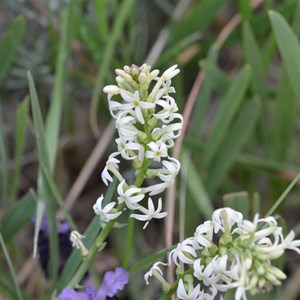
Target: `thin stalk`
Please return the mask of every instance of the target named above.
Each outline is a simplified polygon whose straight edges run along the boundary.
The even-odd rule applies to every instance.
[[[112,229],[115,222],[115,220],[111,220],[111,221],[107,223],[103,230],[100,233],[96,239],[93,245],[89,251],[89,253],[84,259],[82,263],[70,281],[66,286],[66,288],[71,288],[75,286],[80,281],[87,270],[91,264],[95,256],[102,247],[103,244],[106,238]],[[123,202],[120,206],[119,204],[119,210],[121,210],[121,206],[124,208]]]
[[[291,190],[296,184],[299,181],[300,177],[300,172],[299,172],[292,182],[287,187],[282,194],[276,201],[267,213],[266,216],[269,216],[273,214],[281,203],[282,203],[285,198]]]
[[[129,265],[129,261],[133,242],[134,230],[134,219],[129,217],[128,224],[125,252],[123,264],[124,268],[127,268]],[[135,181],[134,185],[139,188],[143,182],[145,178],[145,175],[147,171],[149,164],[149,160],[145,157],[144,159],[141,170]]]
[[[123,266],[126,270],[128,267],[131,254],[133,238],[134,234],[134,218],[130,218],[129,216],[127,230],[127,234],[126,241],[124,258],[123,262]]]

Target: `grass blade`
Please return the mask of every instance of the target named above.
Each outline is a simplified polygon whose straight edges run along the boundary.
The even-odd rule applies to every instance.
[[[188,168],[186,182],[188,190],[191,194],[195,203],[198,208],[201,215],[206,219],[210,219],[213,212],[213,208],[211,200],[210,200],[202,181],[201,177],[197,171],[197,170],[195,166],[191,161]]]
[[[4,207],[8,207],[8,167],[7,163],[8,159],[4,132],[4,123],[2,111],[2,107],[0,105],[0,180],[0,189],[1,197],[3,202],[0,201],[0,205]]]
[[[237,155],[247,140],[249,135],[257,122],[260,111],[260,106],[255,102],[249,102],[244,105],[237,119],[232,126],[225,139],[222,145],[220,145],[222,150],[215,156],[214,163],[207,177],[206,185],[209,195],[212,195],[227,175]]]
[[[18,17],[11,26],[2,39],[0,46],[0,86],[3,81],[5,77],[6,73],[14,59],[15,56],[18,48],[21,42],[25,29],[25,19],[22,17]]]
[[[100,36],[103,40],[107,37],[108,29],[108,21],[107,6],[108,2],[106,1],[100,0],[96,0],[94,1],[97,26],[98,32]]]
[[[279,162],[283,162],[290,148],[289,145],[290,145],[294,136],[294,132],[295,124],[297,116],[297,104],[290,85],[288,76],[284,67],[281,72],[280,78],[276,95],[275,101],[274,122],[272,136],[269,150],[270,158]]]
[[[17,279],[12,263],[10,256],[8,252],[4,241],[2,237],[2,235],[0,232],[0,243],[2,247],[7,263],[8,264],[11,275],[11,276],[13,280],[17,295],[19,300],[23,300],[24,299],[19,285]]]
[[[282,194],[276,201],[267,213],[266,216],[270,216],[273,215],[276,210],[282,203],[285,199],[286,197],[299,180],[300,178],[300,172],[299,172],[292,182],[287,187]]]
[[[230,124],[232,120],[239,108],[242,102],[251,77],[251,70],[250,66],[246,65],[239,73],[226,94],[224,99],[219,108],[216,116],[214,122],[211,132],[204,149],[203,159],[203,163],[202,168],[206,170],[216,154],[229,128]]]
[[[270,11],[269,14],[270,19],[273,30],[280,52],[282,56],[283,62],[286,68],[287,73],[295,95],[299,102],[298,105],[300,105],[300,87],[299,83],[300,73],[300,59],[299,61],[300,53],[300,48],[298,40],[296,36],[291,28],[286,21],[281,15],[274,11]]]
[[[26,195],[22,197],[19,201],[6,212],[2,220],[1,219],[1,224],[0,228],[3,238],[6,243],[10,241],[17,233],[21,231],[24,226],[30,222],[34,214],[36,202],[36,196],[31,189]]]
[[[173,40],[176,42],[192,34],[192,33],[199,32],[205,28],[207,28],[212,21],[215,16],[219,11],[224,4],[224,1],[220,0],[205,0],[203,1],[195,2],[194,6],[190,13],[183,17],[179,22],[172,24],[173,26],[171,36],[173,36]]]
[[[219,69],[214,61],[210,60],[204,60],[200,63],[205,73],[207,79],[217,91],[221,94],[225,94],[229,87],[230,83],[225,74]]]
[[[70,44],[71,28],[72,8],[75,2],[74,1],[70,1],[66,12],[64,12],[62,20],[62,33],[60,41],[58,56],[56,63],[55,83],[54,84],[51,100],[51,105],[47,116],[46,125],[46,132],[48,143],[49,165],[51,171],[53,171],[55,163],[57,148],[61,119],[61,115],[63,103],[63,96],[65,83],[66,71],[66,65],[69,53]]]
[[[14,156],[15,164],[15,168],[12,180],[10,193],[11,197],[11,200],[12,204],[14,203],[17,195],[17,189],[19,181],[20,174],[21,168],[21,157],[24,150],[24,146],[26,130],[26,123],[28,115],[29,100],[27,97],[20,105],[17,110],[16,123],[15,149]]]
[[[245,22],[243,24],[243,42],[245,57],[247,62],[251,66],[254,76],[252,76],[252,81],[253,89],[254,93],[258,95],[262,103],[265,103],[267,93],[266,89],[265,76],[263,68],[263,58],[261,54],[261,50],[259,48],[258,44],[251,27],[250,27],[249,23]]]
[[[45,133],[44,126],[34,83],[31,73],[28,71],[28,79],[33,117],[36,140],[37,144],[40,167],[38,177],[38,198],[34,239],[34,256],[36,255],[38,238],[40,227],[44,212],[45,207],[47,207],[48,222],[48,226],[50,242],[50,272],[53,282],[55,282],[58,270],[58,241],[56,221],[55,211],[56,212],[55,202],[50,191],[49,190],[42,172],[42,168],[50,171],[50,166]]]
[[[172,246],[156,252],[145,258],[141,261],[132,266],[129,270],[129,274],[130,272],[131,274],[137,272],[146,268],[158,261],[159,259],[167,254],[175,248],[177,246]]]
[[[64,215],[72,230],[77,230],[77,227],[74,222],[71,216],[66,207],[63,199],[55,183],[53,178],[46,168],[45,169],[42,165],[42,171],[47,184],[49,189],[52,194],[53,198],[55,198],[58,204],[64,213]]]
[[[198,96],[195,107],[193,116],[191,120],[191,135],[196,138],[199,138],[201,134],[205,118],[205,113],[207,105],[209,101],[209,98],[212,92],[212,85],[209,80],[205,77],[204,78],[203,83]],[[216,62],[218,58],[218,52],[216,48],[217,47],[212,46],[209,51],[208,56],[206,60],[210,61],[213,63],[211,64],[216,63]]]

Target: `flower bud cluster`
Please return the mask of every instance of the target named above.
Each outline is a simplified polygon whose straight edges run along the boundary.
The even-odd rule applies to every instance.
[[[274,286],[281,285],[281,281],[287,276],[279,269],[272,265],[272,260],[279,258],[288,248],[300,254],[300,240],[294,240],[295,235],[292,230],[285,238],[282,233],[282,227],[279,227],[274,217],[260,218],[256,215],[253,221],[244,220],[242,214],[230,208],[217,209],[213,214],[212,220],[206,221],[197,228],[193,237],[189,237],[177,245],[175,249],[170,252],[169,259],[169,264],[175,264],[177,268],[176,273],[180,277],[176,295],[181,299],[214,299],[218,292],[222,293],[235,288],[235,300],[247,299],[247,290],[251,295],[268,291]]]
[[[161,212],[162,206],[162,201],[160,197],[156,209],[152,198],[148,197],[147,205],[143,204],[147,193],[151,196],[161,193],[172,184],[180,169],[180,161],[170,157],[168,151],[174,144],[174,140],[180,135],[183,121],[182,115],[177,112],[178,108],[176,102],[169,94],[175,93],[175,89],[171,85],[171,79],[180,72],[176,65],[169,68],[159,77],[159,70],[151,70],[151,66],[144,64],[139,67],[135,65],[129,66],[116,70],[116,79],[117,85],[108,85],[102,90],[108,94],[108,101],[110,113],[115,120],[118,137],[116,141],[119,150],[111,154],[102,173],[102,180],[107,186],[113,179],[113,174],[119,181],[117,202],[112,202],[103,208],[103,195],[99,198],[94,206],[94,212],[100,216],[101,221],[105,223],[118,217],[121,213],[115,206],[124,203],[123,206],[138,212],[130,215],[135,219],[146,222],[144,228],[148,225],[149,221],[154,218],[162,218],[166,216],[167,212]],[[135,180],[133,184],[128,183],[119,170],[120,158],[131,161],[135,171]],[[151,179],[158,178],[152,186],[141,187],[146,178]]]

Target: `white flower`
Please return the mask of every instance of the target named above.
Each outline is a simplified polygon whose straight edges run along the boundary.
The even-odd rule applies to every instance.
[[[195,245],[194,245],[196,249],[198,249],[202,247],[206,247],[208,248],[212,245],[213,233],[213,229],[214,229],[212,221],[205,221],[204,223],[198,226],[194,234],[194,239]]]
[[[200,290],[200,284],[199,284],[194,288],[191,284],[187,284],[187,291],[182,279],[180,279],[178,284],[177,293],[178,298],[184,300],[203,300],[204,298],[204,292]]]
[[[86,236],[82,235],[77,231],[72,231],[70,235],[70,239],[72,243],[72,246],[78,248],[76,249],[80,249],[83,256],[87,256],[89,252],[86,248],[81,240]]]
[[[162,181],[167,182],[173,182],[175,178],[178,174],[180,170],[181,165],[179,161],[178,160],[174,158],[168,157],[169,161],[168,160],[164,160],[163,159],[162,164],[164,167],[162,170],[161,168],[157,174],[157,175]]]
[[[125,202],[127,207],[130,209],[136,209],[137,207],[138,202],[140,202],[145,196],[143,192],[142,194],[142,189],[137,187],[133,186],[129,188],[124,191],[124,187],[125,181],[124,179],[118,186],[117,190],[119,195],[118,200],[119,205],[120,203]]]
[[[102,207],[102,203],[104,199],[103,195],[101,195],[97,200],[93,207],[94,213],[100,216],[100,219],[101,221],[106,223],[110,221],[111,220],[118,218],[121,214],[123,212],[113,212],[113,209],[116,203],[117,202],[112,202],[108,203],[105,207]]]
[[[209,263],[205,266],[201,263],[203,259],[199,258],[195,260],[193,265],[194,273],[194,277],[196,277],[199,281],[203,281],[203,283],[207,286],[214,285],[217,281],[218,280],[216,276],[213,273],[213,267],[212,263]]]
[[[230,208],[224,208],[215,210],[213,214],[212,219],[214,225],[215,233],[216,233],[220,230],[225,231],[225,227],[229,227],[228,228],[229,231],[231,229],[233,225],[238,224],[236,225],[241,226],[243,220],[243,216],[241,213],[234,210]]]
[[[122,97],[127,103],[125,104],[118,104],[120,105],[114,107],[113,109],[124,110],[129,111],[127,110],[134,109],[136,116],[137,120],[141,123],[144,124],[144,118],[142,113],[142,109],[150,109],[155,107],[155,104],[149,102],[141,101],[139,93],[139,91],[135,91],[134,93],[130,93],[130,92],[125,90],[121,90],[120,93]]]
[[[237,283],[236,283],[239,279],[239,274],[241,266],[237,263],[235,264],[229,261],[227,254],[222,256],[215,256],[211,262],[210,261],[211,268],[212,266],[213,271],[212,271],[215,277],[214,280],[214,284],[218,290],[222,291],[226,291],[231,288],[237,287]],[[246,268],[246,265],[242,266],[244,267],[248,270],[250,268]]]
[[[131,160],[137,158],[137,156],[135,152],[133,151],[138,151],[138,153],[141,153],[143,154],[144,150],[144,148],[142,145],[135,142],[128,142],[122,139],[122,138],[115,139],[118,146],[118,150],[119,150],[122,157],[127,160]],[[139,155],[139,159],[141,159],[142,155],[140,154]]]
[[[136,136],[139,132],[139,130],[133,125],[135,122],[135,118],[132,116],[127,116],[128,112],[122,112],[117,116],[116,123],[116,128],[118,131],[119,136],[124,140],[128,141],[132,141]]]
[[[161,183],[147,187],[142,188],[143,192],[145,193],[149,193],[150,196],[156,195],[162,192],[172,184],[172,182],[163,182]]]
[[[164,72],[161,77],[158,77],[156,78],[157,82],[153,88],[149,96],[150,99],[158,100],[161,97],[165,95],[167,95],[168,92],[173,92],[175,91],[174,88],[170,87],[171,81],[170,83],[170,79],[177,75],[180,71],[180,70],[175,68],[177,68],[177,65],[175,65],[171,67]],[[163,85],[163,87],[161,90],[161,86]]]
[[[146,157],[153,160],[154,161],[160,162],[162,157],[167,157],[168,153],[167,154],[167,149],[166,144],[160,141],[156,142],[149,142],[147,146],[151,149],[146,151]]]
[[[118,86],[114,85],[107,85],[109,86],[105,86],[103,89],[103,92],[107,93],[110,96],[108,97],[110,101],[110,98],[114,95],[120,94],[120,88]]]
[[[169,93],[175,93],[175,88],[171,86],[171,80],[170,80],[165,81],[167,82],[161,81],[158,82],[161,83],[162,88],[159,88],[156,93],[155,96],[155,102],[162,98],[162,97],[167,96],[168,96]]]
[[[246,291],[250,289],[251,287],[252,286],[247,286],[246,283],[247,274],[248,270],[245,268],[244,267],[242,263],[240,265],[240,277],[237,283],[237,287],[235,295],[235,300],[239,300],[244,299],[242,300],[247,300],[246,293]]]
[[[300,244],[300,240],[294,240],[295,236],[295,235],[294,231],[290,231],[290,232],[286,237],[283,242],[285,249],[288,249],[296,251],[299,255],[300,253],[300,248],[299,250]]]
[[[300,240],[294,240],[295,234],[292,230],[285,238],[284,238],[282,234],[281,233],[282,228],[277,228],[280,233],[279,235],[274,234],[275,238],[274,239],[273,245],[271,241],[271,240],[266,241],[269,243],[266,243],[260,247],[259,248],[263,253],[267,254],[267,258],[270,259],[276,259],[283,255],[284,251],[287,249],[293,250],[300,254]]]
[[[231,288],[238,286],[237,282],[239,279],[239,273],[240,269],[238,265],[233,263],[229,261],[227,255],[222,256],[216,256],[205,266],[201,263],[203,259],[199,258],[193,264],[194,271],[194,275],[198,280],[203,282],[206,286],[213,286],[219,290],[219,291],[224,292]]]
[[[149,283],[148,279],[154,275],[160,274],[158,275],[163,275],[163,273],[159,266],[159,265],[163,265],[167,266],[169,264],[161,262],[157,262],[155,263],[154,263],[150,270],[146,273],[145,272],[144,278],[146,282],[147,286]]]
[[[169,263],[171,260],[177,265],[175,266],[179,266],[181,262],[185,264],[193,264],[195,259],[197,258],[197,254],[193,246],[193,238],[186,238],[182,243],[178,243],[176,248],[170,252],[169,257]]]
[[[131,214],[130,217],[132,217],[138,220],[143,221],[147,221],[144,226],[143,229],[145,229],[149,223],[150,220],[154,218],[158,219],[163,218],[166,216],[167,216],[167,212],[161,212],[162,206],[162,201],[160,197],[158,201],[158,206],[156,211],[152,200],[149,196],[148,201],[148,209],[144,209],[146,208],[140,206],[138,209],[145,214]]]
[[[106,166],[102,172],[101,176],[102,180],[105,184],[106,185],[108,185],[108,182],[112,182],[113,180],[113,179],[109,173],[110,170],[114,175],[116,170],[117,172],[119,168],[118,165],[120,162],[119,160],[115,158],[117,156],[121,153],[117,152],[113,152],[109,157],[106,163]]]
[[[177,68],[178,65],[173,65],[173,66],[169,68],[162,74],[161,78],[165,81],[169,80],[175,76],[181,71],[178,69]]]
[[[165,123],[168,123],[174,120],[174,118],[179,116],[179,114],[175,112],[178,111],[178,108],[174,98],[173,98],[169,96],[164,96],[164,99],[166,100],[157,100],[155,103],[163,108],[162,110],[155,114],[154,115],[155,117]]]

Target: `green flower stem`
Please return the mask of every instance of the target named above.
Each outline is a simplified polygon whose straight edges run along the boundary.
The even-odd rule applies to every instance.
[[[91,264],[96,254],[100,251],[103,244],[106,238],[112,229],[116,221],[111,219],[100,233],[96,239],[95,242],[90,250],[88,255],[84,259],[82,263],[66,287],[74,287],[81,279]],[[129,217],[128,223],[128,227],[127,234],[125,251],[123,265],[124,268],[128,268],[132,247],[134,232],[134,219]],[[146,173],[150,164],[150,160],[145,157],[143,161],[142,166],[138,174],[134,183],[135,187],[140,187],[144,181]],[[147,144],[152,141],[151,130],[147,124],[150,116],[145,116],[145,132],[147,136],[147,141],[144,146],[146,150]],[[121,203],[118,207],[118,211],[122,211],[125,207],[125,203]]]
[[[142,184],[145,178],[146,173],[148,169],[150,161],[148,160],[150,159],[145,158],[144,159],[140,172],[139,172],[137,177],[134,183],[134,184],[136,187],[140,187]]]
[[[89,251],[89,253],[84,259],[82,263],[66,287],[74,287],[81,279],[91,264],[94,258],[99,251],[106,238],[112,229],[116,221],[117,220],[110,220],[106,225],[100,233],[96,239],[93,245]],[[128,225],[127,238],[124,259],[123,265],[128,267],[131,250],[132,246],[134,227],[134,219],[129,218]],[[134,186],[140,187],[144,180],[146,172],[150,163],[148,159],[145,158],[140,172],[135,181]],[[125,203],[121,203],[118,207],[118,211],[122,211],[125,207]]]
[[[129,218],[128,222],[126,243],[123,264],[123,268],[127,269],[129,265],[129,260],[130,258],[133,241],[134,231],[134,225],[135,221],[133,218]],[[148,169],[149,163],[149,159],[145,158],[143,162],[141,170],[136,179],[134,183],[135,187],[140,187],[145,179],[145,175]]]
[[[130,257],[132,246],[133,239],[134,233],[134,218],[130,218],[130,216],[128,220],[127,233],[125,249],[125,252],[123,262],[123,266],[126,270],[128,268],[129,264]]]

